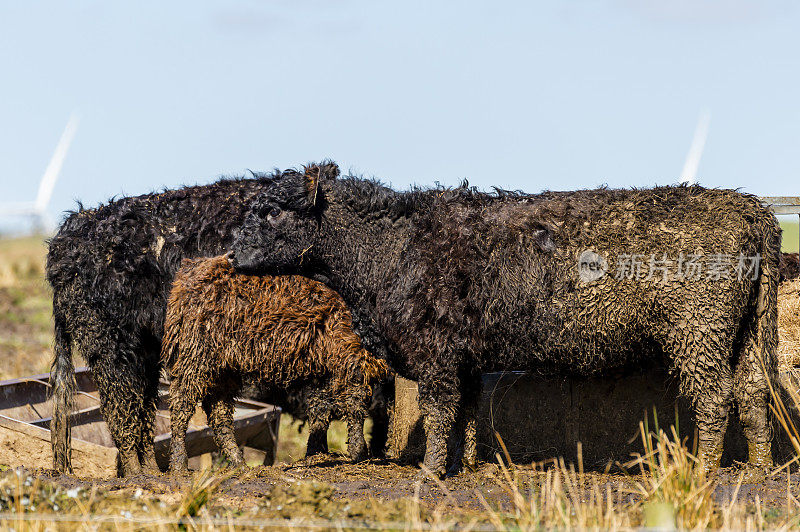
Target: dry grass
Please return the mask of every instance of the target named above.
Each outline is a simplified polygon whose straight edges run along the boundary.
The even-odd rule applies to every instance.
[[[218,530],[276,528],[301,530],[314,529],[409,529],[450,529],[458,522],[477,523],[478,519],[458,511],[455,516],[440,508],[432,512],[417,499],[386,501],[371,499],[357,501],[337,500],[332,497],[335,490],[331,485],[312,481],[276,486],[246,509],[231,506],[219,496],[219,487],[233,475],[230,471],[221,474],[211,469],[200,472],[191,484],[173,494],[153,494],[141,489],[118,492],[101,489],[67,488],[19,469],[0,472],[0,528],[19,531],[61,530]]]
[[[567,467],[562,460],[555,460],[550,464],[536,464],[533,470],[521,471],[512,465],[506,452],[506,460],[496,455],[504,481],[500,483],[512,502],[511,511],[503,511],[493,507],[481,493],[477,494],[493,527],[498,530],[538,530],[543,528],[620,530],[632,528],[637,520],[635,506],[630,499],[626,500],[608,483],[601,487],[599,476],[584,473],[581,467],[576,471],[574,467]]]
[[[46,248],[42,237],[31,237],[19,239],[0,240],[0,359],[3,363],[0,367],[0,379],[7,379],[21,376],[46,372],[49,366],[52,340],[51,297],[44,275],[44,268]]]
[[[697,460],[684,446],[675,427],[671,427],[670,435],[656,426],[655,432],[649,431],[646,420],[640,426],[641,437],[645,452],[632,462],[640,468],[640,479],[635,483],[637,491],[641,494],[644,525],[649,528],[675,527],[687,530],[699,530],[719,527],[719,511],[714,502],[714,482],[695,472]]]
[[[586,473],[564,465],[563,461],[554,461],[554,466],[531,472],[518,472],[515,467],[498,457],[505,480],[503,484],[513,503],[512,511],[500,511],[482,499],[490,523],[495,530],[531,530],[552,529],[577,530],[629,530],[642,528],[661,530],[748,530],[797,529],[800,525],[800,503],[792,492],[796,488],[787,476],[786,497],[778,506],[764,507],[757,493],[754,504],[738,497],[744,477],[742,472],[728,499],[715,496],[718,479],[706,477],[694,471],[698,461],[683,445],[673,427],[669,434],[662,430],[649,431],[645,422],[640,426],[644,452],[626,466],[639,465],[640,473],[630,478],[631,491],[627,497],[613,491],[608,483],[602,485],[602,475]]]
[[[27,237],[12,239],[0,239],[0,288],[16,287],[21,284],[26,285],[34,281],[44,281],[44,267],[47,248],[43,237]]]

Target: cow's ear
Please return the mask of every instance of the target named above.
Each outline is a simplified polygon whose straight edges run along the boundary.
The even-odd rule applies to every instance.
[[[555,251],[556,248],[553,236],[553,232],[547,228],[541,228],[533,231],[532,236],[534,242],[541,251],[549,253]]]
[[[308,195],[311,207],[319,205],[321,199],[321,192],[320,187],[322,182],[335,179],[340,175],[340,171],[338,165],[331,161],[324,161],[321,163],[311,163],[305,166],[304,170],[306,191]]]

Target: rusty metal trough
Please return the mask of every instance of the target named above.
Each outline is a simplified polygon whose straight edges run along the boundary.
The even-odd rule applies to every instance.
[[[630,461],[632,453],[643,452],[639,423],[648,417],[651,430],[656,416],[661,427],[666,429],[677,420],[681,438],[685,437],[690,448],[694,446],[695,426],[687,402],[678,396],[677,383],[659,368],[637,374],[591,377],[548,377],[518,372],[484,374],[477,422],[479,455],[483,460],[494,461],[496,453],[503,453],[496,436],[501,437],[512,460],[520,464],[562,457],[569,463],[578,463],[577,450],[580,441],[582,462],[588,469],[604,470],[607,466]],[[417,403],[417,383],[398,377],[395,382],[395,398],[389,447],[390,455],[402,461],[413,463],[424,458],[425,438],[422,418]],[[748,459],[746,443],[734,408],[727,428],[723,465]],[[784,430],[776,424],[773,451],[777,464],[793,459],[793,448]],[[799,382],[793,372],[785,371],[780,374],[781,389],[798,388]],[[463,443],[463,432],[455,430],[455,438],[449,442],[451,458],[458,454]],[[800,417],[792,410],[793,422],[800,427]],[[781,393],[787,406],[793,404],[785,393]]]
[[[81,368],[76,371],[77,388],[76,409],[71,415],[73,462],[76,474],[91,476],[99,474],[112,475],[116,472],[117,452],[106,424],[100,412],[98,392],[88,368]],[[0,382],[0,440],[26,435],[25,447],[30,443],[32,449],[50,445],[50,424],[52,409],[49,393],[49,373]],[[271,464],[275,456],[281,411],[278,407],[246,399],[237,399],[234,423],[237,441],[240,445],[264,452],[264,463]],[[168,383],[162,380],[159,385],[159,397],[156,424],[155,450],[158,463],[163,470],[167,467],[171,435],[169,428]],[[198,410],[190,424],[186,439],[188,457],[196,457],[216,450],[211,431],[206,422],[202,409]],[[19,464],[28,467],[53,467],[50,453],[22,451],[19,455],[24,462]]]

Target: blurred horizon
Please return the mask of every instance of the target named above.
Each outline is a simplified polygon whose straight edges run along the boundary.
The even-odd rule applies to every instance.
[[[0,1],[0,63],[5,81],[0,88],[0,230],[24,223],[1,218],[4,203],[33,201],[41,177],[70,114],[75,110],[82,118],[47,211],[56,220],[78,200],[91,207],[114,196],[133,195],[260,170],[292,167],[323,158],[335,159],[344,170],[373,176],[399,189],[438,182],[450,186],[465,178],[483,190],[493,186],[530,191],[671,184],[678,180],[701,110],[711,110],[711,124],[697,175],[700,185],[740,189],[759,195],[800,195],[800,108],[799,7],[790,1],[706,0],[581,0],[574,2],[404,3],[401,7],[350,0],[173,2],[166,5],[149,0],[133,4]]]

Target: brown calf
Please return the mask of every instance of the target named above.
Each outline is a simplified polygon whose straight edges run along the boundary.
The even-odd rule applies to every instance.
[[[252,276],[236,274],[225,256],[184,261],[175,278],[168,301],[161,358],[171,377],[170,400],[172,439],[170,468],[174,471],[186,470],[185,432],[198,400],[202,402],[218,446],[228,461],[235,466],[243,464],[243,457],[233,435],[233,399],[241,390],[243,380],[255,380],[262,389],[269,390],[273,403],[310,420],[309,454],[323,446],[328,423],[331,417],[344,417],[348,424],[348,452],[352,460],[361,460],[367,456],[363,425],[374,384],[388,377],[391,371],[384,361],[374,357],[362,347],[359,337],[353,332],[350,312],[338,294],[316,281],[298,276]]]

